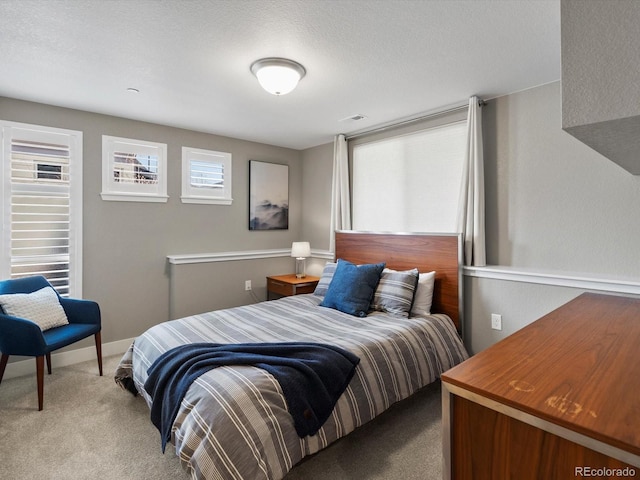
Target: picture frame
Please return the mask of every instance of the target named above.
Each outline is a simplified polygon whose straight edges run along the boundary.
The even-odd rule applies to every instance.
[[[249,230],[287,230],[289,222],[289,165],[250,160],[249,165]]]

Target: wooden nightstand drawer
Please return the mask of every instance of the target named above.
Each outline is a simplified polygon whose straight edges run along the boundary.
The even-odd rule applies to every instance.
[[[267,277],[267,291],[268,299],[273,294],[279,296],[289,296],[301,294],[313,293],[319,280],[319,277],[309,276],[302,278],[298,278],[293,274],[286,275],[280,275]]]

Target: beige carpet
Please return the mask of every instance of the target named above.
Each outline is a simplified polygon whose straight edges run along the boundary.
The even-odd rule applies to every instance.
[[[171,445],[167,447],[166,454],[161,454],[159,434],[149,419],[149,410],[142,399],[120,389],[113,380],[113,373],[120,357],[105,358],[104,377],[98,377],[96,361],[58,368],[53,364],[53,375],[45,375],[44,410],[38,413],[35,373],[31,376],[3,380],[0,386],[0,479],[25,480],[121,480],[125,479],[164,480],[187,480],[188,476],[181,466]],[[318,454],[304,460],[286,476],[286,480],[364,480],[433,480],[441,478],[440,384],[436,383],[424,389]]]

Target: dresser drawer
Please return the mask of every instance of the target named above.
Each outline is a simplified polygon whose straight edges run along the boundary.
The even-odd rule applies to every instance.
[[[294,294],[294,290],[295,286],[293,284],[287,283],[277,280],[271,279],[267,279],[267,288],[269,292],[284,296],[290,296]]]
[[[313,293],[319,280],[318,277],[309,276],[299,279],[293,274],[283,275],[267,277],[267,292],[269,296],[289,296],[303,294]]]

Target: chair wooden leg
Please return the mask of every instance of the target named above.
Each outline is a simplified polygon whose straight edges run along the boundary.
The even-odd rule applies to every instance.
[[[10,356],[3,353],[2,352],[0,359],[0,383],[1,383],[5,370],[9,357]]]
[[[103,374],[102,358],[101,339],[101,332],[97,332],[95,335],[95,342],[97,355],[99,370],[99,375],[102,376]]]
[[[36,356],[37,377],[38,399],[38,409],[39,411],[43,410],[43,400],[44,378],[44,364],[45,356]]]
[[[50,352],[46,354],[46,361],[48,373],[50,376],[52,372],[51,365],[51,354]]]

